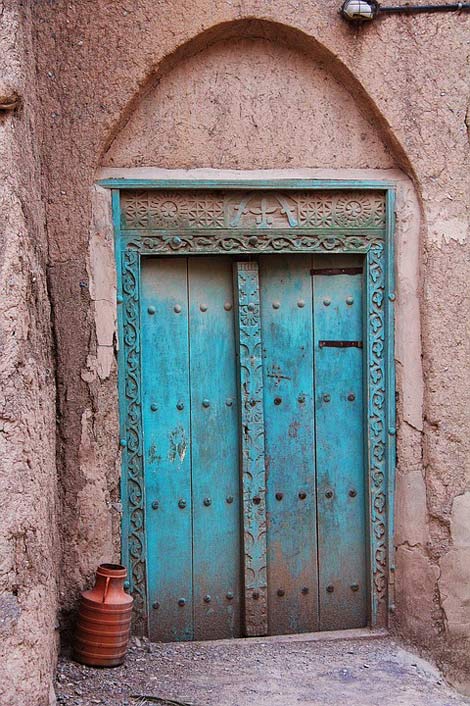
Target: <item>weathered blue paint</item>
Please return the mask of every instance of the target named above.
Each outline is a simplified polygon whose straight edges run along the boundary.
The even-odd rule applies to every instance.
[[[320,347],[321,340],[362,341],[364,333],[362,323],[362,298],[363,276],[359,274],[314,275],[314,309],[316,432],[317,489],[320,630],[360,627],[367,624],[366,515],[366,467],[364,457],[363,350],[357,347]]]
[[[278,255],[261,257],[261,286],[264,386],[264,408],[266,431],[266,458],[267,480],[269,628],[271,634],[297,633],[318,630],[316,504],[313,375],[313,337],[311,257],[292,255]]]
[[[190,373],[191,393],[191,439],[193,524],[194,639],[213,639],[240,636],[240,534],[240,497],[238,434],[238,406],[232,276],[232,263],[229,258],[210,258],[192,258],[188,260]]]
[[[240,632],[240,527],[237,382],[235,370],[235,345],[231,262],[227,259],[174,259],[149,259],[142,268],[142,304],[141,308],[143,347],[142,368],[149,598],[151,604],[150,627],[152,638],[160,640],[216,639],[238,636]]]
[[[142,404],[144,424],[144,443],[149,602],[153,607],[150,612],[150,632],[159,640],[189,640],[193,637],[192,538],[191,454],[188,303],[187,260],[176,259],[152,259],[145,261],[142,271],[141,319],[142,323]]]
[[[266,538],[266,480],[264,434],[262,352],[260,309],[259,272],[257,262],[237,262],[234,266],[234,279],[237,309],[238,363],[239,373],[241,470],[243,493],[243,550],[244,594],[244,631],[247,636],[267,635],[268,630],[267,561]]]
[[[252,189],[275,190],[283,189],[340,190],[348,190],[352,189],[378,191],[393,190],[393,182],[385,180],[357,180],[319,179],[279,178],[271,180],[265,179],[179,179],[172,178],[162,179],[141,179],[109,178],[100,180],[97,183],[104,188],[119,189],[220,189],[248,190]]]

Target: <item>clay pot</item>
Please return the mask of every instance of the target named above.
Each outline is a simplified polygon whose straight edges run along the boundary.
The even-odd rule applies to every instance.
[[[115,564],[102,564],[97,568],[95,586],[90,590],[82,593],[80,603],[74,645],[74,657],[78,662],[91,666],[116,666],[122,664],[124,660],[130,635],[131,615],[133,598],[124,591],[124,583],[127,573],[125,567]]]

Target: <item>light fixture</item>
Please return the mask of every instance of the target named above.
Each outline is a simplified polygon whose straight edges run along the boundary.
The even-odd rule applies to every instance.
[[[350,21],[366,21],[373,20],[377,13],[378,9],[378,4],[372,0],[367,1],[365,0],[345,0],[341,10],[343,17]]]
[[[389,6],[382,6],[375,0],[345,0],[341,9],[342,16],[349,21],[371,21],[379,14],[394,14],[403,13],[407,14],[418,13],[450,12],[465,11],[470,10],[470,3],[457,3],[438,5],[411,5]]]

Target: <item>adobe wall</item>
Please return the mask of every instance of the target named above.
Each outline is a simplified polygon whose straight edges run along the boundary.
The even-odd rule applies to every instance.
[[[57,491],[55,468],[55,390],[50,311],[46,282],[47,248],[44,207],[40,197],[40,175],[37,139],[40,124],[34,87],[35,61],[31,43],[31,17],[22,3],[5,0],[0,3],[0,103],[13,103],[18,96],[20,105],[13,111],[0,111],[0,432],[0,702],[4,706],[47,705],[53,696],[52,679],[57,647],[57,569],[58,543],[56,509]]]
[[[416,196],[402,202],[397,213],[403,245],[420,254],[410,271],[405,257],[398,270],[400,311],[413,310],[399,320],[397,358],[399,420],[397,502],[396,629],[407,638],[430,649],[453,681],[470,693],[470,560],[470,465],[468,369],[470,358],[468,283],[470,248],[468,236],[469,182],[468,82],[467,77],[469,15],[456,14],[387,18],[357,31],[339,19],[337,0],[316,0],[295,6],[286,0],[188,1],[178,2],[83,0],[72,3],[59,0],[33,4],[38,86],[44,123],[42,165],[50,251],[50,273],[57,352],[60,432],[61,528],[64,550],[61,569],[62,608],[69,610],[99,561],[118,557],[120,520],[114,312],[114,271],[110,258],[112,235],[105,198],[94,185],[99,167],[213,168],[222,169],[400,169],[413,180]],[[415,198],[420,202],[422,227],[417,229],[415,215]],[[424,398],[421,394],[421,361],[424,369]],[[401,323],[413,320],[412,331]]]

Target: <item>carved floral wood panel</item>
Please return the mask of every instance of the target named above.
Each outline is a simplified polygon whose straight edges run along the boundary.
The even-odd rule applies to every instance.
[[[240,262],[235,265],[235,284],[237,292],[237,299],[239,365],[241,414],[241,465],[243,494],[244,600],[244,624],[247,637],[268,635],[267,578],[266,476],[265,465],[265,432],[263,402],[263,376],[259,278],[258,264],[254,262]]]
[[[229,253],[256,254],[262,252],[335,253],[362,253],[366,255],[367,272],[368,341],[367,358],[369,478],[370,546],[372,576],[371,597],[376,624],[386,625],[387,587],[387,542],[386,399],[385,352],[385,258],[386,214],[384,193],[379,191],[269,191],[153,190],[121,192],[121,216],[117,226],[121,256],[121,283],[124,308],[121,339],[124,350],[125,380],[124,384],[125,448],[124,466],[127,470],[129,526],[128,535],[131,586],[134,594],[138,629],[145,633],[147,602],[146,594],[144,493],[140,381],[139,302],[140,257],[153,254],[174,255]]]
[[[383,196],[367,192],[316,192],[308,191],[291,193],[278,191],[219,192],[215,191],[146,191],[124,191],[121,200],[121,229],[126,230],[170,230],[193,229],[199,230],[226,229],[253,229],[257,230],[283,228],[383,228],[385,224],[385,210]]]

